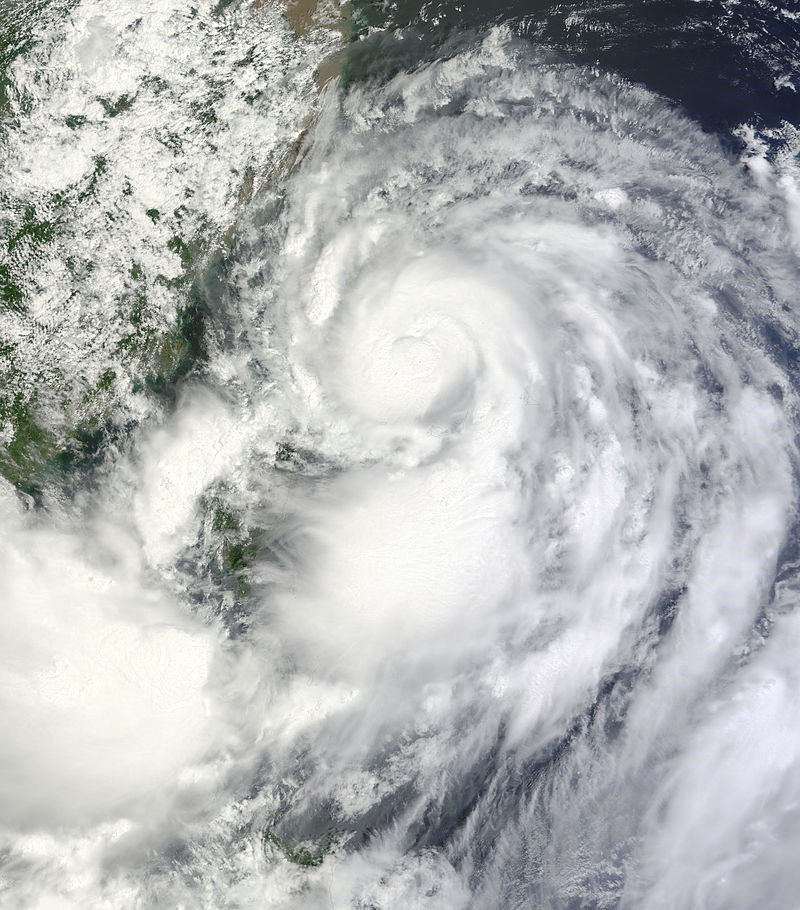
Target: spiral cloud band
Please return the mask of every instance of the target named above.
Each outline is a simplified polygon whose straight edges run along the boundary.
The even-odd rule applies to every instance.
[[[736,162],[680,112],[645,90],[534,50],[498,27],[448,58],[393,77],[384,87],[327,88],[302,161],[266,218],[254,217],[227,264],[224,324],[203,381],[188,389],[166,428],[147,430],[102,479],[117,531],[142,563],[115,557],[120,604],[147,599],[162,619],[131,673],[171,697],[162,709],[178,722],[152,766],[93,800],[91,818],[76,818],[69,787],[46,793],[61,823],[92,825],[93,850],[71,847],[72,885],[57,881],[53,857],[40,858],[41,889],[126,906],[441,908],[785,908],[800,886],[792,856],[800,841],[796,585],[796,338],[788,316],[798,272],[792,195],[763,161]],[[202,502],[223,496],[261,530],[244,614],[208,596],[210,527]],[[144,793],[172,800],[145,835],[135,808]],[[179,688],[146,648],[186,661]],[[146,837],[174,846],[172,864],[153,860]],[[2,785],[3,808],[19,815],[25,794]],[[120,761],[136,727],[109,731]],[[81,616],[95,623],[93,593]],[[121,814],[129,828],[107,833]],[[71,784],[89,791],[77,770]]]
[[[255,359],[270,371],[263,395],[285,413],[292,444],[328,469],[296,484],[283,567],[265,566],[261,627],[286,649],[295,672],[344,692],[342,706],[302,738],[306,779],[275,811],[293,839],[320,838],[323,815],[331,815],[345,843],[367,845],[341,859],[331,886],[343,907],[352,888],[380,906],[415,906],[417,877],[432,878],[441,906],[577,906],[598,890],[625,906],[753,906],[784,810],[759,811],[797,759],[797,738],[769,727],[752,747],[752,715],[797,712],[784,661],[795,641],[776,586],[794,518],[794,393],[781,348],[792,344],[781,318],[795,268],[779,189],[768,192],[679,114],[643,91],[553,60],[538,59],[499,29],[472,50],[330,105],[286,200],[279,233],[242,253],[238,297]],[[363,863],[383,872],[365,886]]]

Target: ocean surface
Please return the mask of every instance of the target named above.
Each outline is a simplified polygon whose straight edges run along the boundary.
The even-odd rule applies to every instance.
[[[800,52],[800,6],[768,0],[629,0],[625,2],[265,2],[261,0],[0,0],[0,907],[35,910],[797,910],[800,905]]]

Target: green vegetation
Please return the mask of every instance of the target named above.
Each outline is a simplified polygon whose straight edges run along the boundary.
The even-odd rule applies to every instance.
[[[0,474],[22,491],[30,492],[56,471],[75,463],[76,456],[95,445],[98,428],[106,425],[115,404],[115,391],[120,381],[134,392],[145,391],[168,404],[174,401],[178,385],[205,356],[205,301],[196,284],[185,277],[175,283],[186,297],[173,326],[165,332],[157,317],[149,313],[145,275],[141,264],[133,262],[129,269],[129,289],[117,305],[120,313],[126,313],[130,331],[123,335],[112,354],[112,362],[120,365],[106,368],[92,387],[87,388],[73,406],[61,375],[24,375],[15,364],[13,344],[0,349],[0,368],[4,386],[0,399],[0,423],[10,440],[0,447]],[[13,263],[0,265],[0,309],[12,310],[18,317],[27,319],[26,295],[19,285]],[[26,245],[25,258],[30,257],[32,247],[52,235],[33,212],[27,212],[24,225],[10,238],[16,248]],[[248,547],[232,542],[226,559],[238,573],[250,557]],[[65,264],[77,279],[84,278],[94,270],[94,262],[69,260]],[[38,414],[37,399],[41,393],[48,402],[47,414],[52,414],[58,428]]]
[[[162,77],[149,75],[142,78],[142,84],[150,88],[157,95],[161,93],[168,88],[168,84]]]
[[[24,208],[21,226],[12,235],[7,241],[6,245],[8,253],[12,254],[18,247],[24,244],[34,248],[52,242],[56,235],[59,224],[57,220],[55,221],[38,218],[35,206],[28,205]]]
[[[98,454],[107,437],[107,426],[97,417],[80,422],[68,433],[51,430],[36,419],[35,401],[23,402],[18,399],[0,399],[0,421],[15,427],[15,435],[11,442],[0,449],[0,473],[21,492],[38,499],[45,484],[56,476],[65,474],[79,464],[84,464]],[[113,374],[108,371],[100,380],[99,387],[113,381]]]
[[[114,271],[114,298],[106,300],[109,325],[92,322],[96,298],[106,292],[99,273],[109,266],[103,258],[78,252],[72,238],[85,210],[101,224],[123,223],[135,189],[127,177],[115,177],[110,158],[98,153],[82,178],[55,193],[28,194],[23,201],[4,195],[0,225],[0,311],[9,327],[4,346],[0,340],[0,458],[0,473],[20,489],[34,488],[82,454],[101,444],[114,412],[126,393],[151,396],[166,407],[174,403],[180,383],[206,360],[209,286],[230,242],[230,233],[221,242],[217,230],[192,211],[191,189],[186,189],[186,203],[172,212],[150,207],[145,215],[165,234],[163,275],[145,265],[147,258],[126,264],[122,278]],[[0,17],[0,130],[16,126],[3,118],[26,111],[32,100],[17,92],[7,75],[14,60],[34,47],[36,27],[46,21],[59,22],[75,0],[18,0],[12,16]],[[215,528],[222,537],[218,556],[220,567],[234,579],[238,594],[249,591],[249,573],[259,548],[258,531],[249,532],[241,525]],[[346,27],[351,42],[379,20],[379,6],[373,1],[350,4]],[[123,116],[136,104],[138,89],[125,93],[108,92],[95,97],[108,119]],[[215,105],[227,86],[212,87],[211,93],[190,107],[197,120],[210,126],[216,121]],[[275,453],[275,465],[294,471],[303,459],[286,443]],[[281,181],[296,163],[302,136],[275,168],[274,181]],[[80,365],[67,374],[60,365],[79,361],[75,354],[85,344],[91,351],[94,374]],[[61,122],[70,130],[80,130],[89,121],[85,113],[63,113]],[[185,141],[181,133],[162,131],[160,141],[177,154]],[[42,358],[28,359],[16,339],[35,338]],[[157,93],[169,87],[161,77],[144,77],[146,89]],[[239,0],[218,0],[213,13],[220,16],[237,8]],[[165,287],[177,317],[171,324],[164,324]],[[77,338],[60,337],[61,325],[73,323],[77,319]],[[252,198],[256,176],[246,174],[244,200]],[[70,319],[52,318],[51,305],[69,310]],[[251,65],[256,51],[251,47],[239,64]],[[210,262],[209,251],[222,246],[216,260]],[[42,306],[34,306],[34,295],[42,294]],[[60,345],[70,348],[65,360]],[[109,194],[109,203],[95,210]]]
[[[178,312],[176,327],[164,336],[159,346],[155,360],[156,372],[148,375],[147,382],[151,390],[167,394],[167,386],[173,386],[181,379],[187,376],[193,367],[206,358],[205,337],[205,310],[204,301],[194,285],[190,291],[188,301]]]
[[[12,310],[20,314],[24,314],[27,309],[24,303],[24,294],[20,287],[12,280],[11,271],[8,265],[4,264],[0,266],[0,302],[3,308]]]
[[[107,172],[107,159],[103,156],[96,156],[94,159],[94,166],[93,171],[86,184],[77,197],[77,202],[82,202],[94,195],[100,177]]]
[[[212,12],[213,16],[220,16],[226,9],[238,1],[236,0],[220,0],[214,8]]]
[[[70,5],[71,0],[18,0],[12,4],[5,0],[0,0],[0,122],[7,116],[12,94],[12,85],[8,75],[8,70],[15,58],[29,50],[34,40],[35,30],[42,25],[43,19],[50,13],[57,14]]]
[[[203,507],[207,516],[207,527],[210,527],[212,548],[218,567],[232,582],[234,591],[238,599],[246,598],[251,592],[251,570],[260,549],[261,529],[249,529],[242,514],[233,507],[226,499],[227,490],[223,485],[204,500]]]
[[[192,259],[192,255],[188,245],[179,235],[174,235],[167,243],[168,249],[174,253],[180,256],[183,268],[187,270],[191,264]]]
[[[213,102],[204,101],[200,102],[193,102],[190,106],[193,116],[201,123],[207,126],[217,123],[217,117]]]
[[[331,831],[327,834],[323,846],[315,848],[308,842],[304,842],[293,844],[286,838],[269,829],[265,829],[262,835],[262,839],[265,846],[270,845],[278,849],[287,860],[299,866],[306,868],[312,868],[320,866],[336,844],[336,837]]]
[[[130,98],[126,93],[114,100],[102,97],[95,98],[102,106],[107,116],[112,118],[131,109],[134,99]]]
[[[295,458],[296,452],[293,446],[286,442],[282,442],[277,445],[275,457],[276,464],[287,463],[292,462]]]
[[[105,392],[109,391],[113,385],[116,375],[115,371],[109,369],[104,372],[99,381],[97,387],[98,391]]]
[[[0,398],[0,419],[3,423],[12,425],[15,429],[14,439],[0,451],[0,473],[19,490],[30,495],[36,494],[39,488],[37,481],[48,462],[54,458],[58,449],[56,440],[53,434],[35,421],[33,414],[33,406],[31,402],[26,403],[17,398],[10,400]]]

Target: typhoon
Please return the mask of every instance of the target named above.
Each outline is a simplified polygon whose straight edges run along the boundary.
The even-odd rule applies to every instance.
[[[248,74],[265,80],[262,123],[295,91],[304,113],[283,135],[271,128],[260,153],[263,181],[213,183],[234,128],[249,136],[232,94],[220,100],[217,170],[193,178],[221,224],[183,284],[153,278],[166,327],[181,323],[181,294],[201,301],[202,356],[158,381],[136,378],[162,339],[134,358],[87,330],[69,343],[115,376],[103,394],[104,435],[90,455],[50,456],[23,482],[19,457],[5,476],[0,574],[0,832],[6,850],[0,886],[4,907],[297,908],[297,910],[792,910],[800,892],[800,615],[797,614],[800,193],[792,143],[797,133],[741,125],[724,140],[660,93],[506,24],[467,29],[411,62],[319,79],[320,60],[331,50],[330,22],[293,36],[278,18],[264,20],[274,68],[292,48],[293,87],[269,88],[274,70]],[[107,241],[91,233],[107,200],[99,191],[83,207],[102,270],[135,237],[153,275],[159,275],[158,233],[169,216],[136,215],[134,182]],[[23,357],[54,356],[56,341],[18,339]],[[130,150],[109,146],[108,165],[125,174]],[[90,275],[90,309],[114,305]],[[158,178],[178,186],[192,153]],[[133,147],[139,134],[133,120],[114,128]],[[71,410],[51,419],[68,436]]]

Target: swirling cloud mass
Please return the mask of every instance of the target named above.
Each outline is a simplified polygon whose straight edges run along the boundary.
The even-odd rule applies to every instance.
[[[299,163],[285,182],[253,203],[216,278],[207,364],[183,384],[175,407],[137,427],[73,497],[28,510],[9,492],[3,501],[1,714],[0,811],[8,854],[1,891],[9,907],[586,908],[789,910],[799,892],[800,708],[797,591],[797,183],[761,157],[735,161],[716,139],[649,90],[535,48],[499,25],[440,59],[378,83],[325,87]],[[223,585],[218,554],[249,565],[235,592]]]

